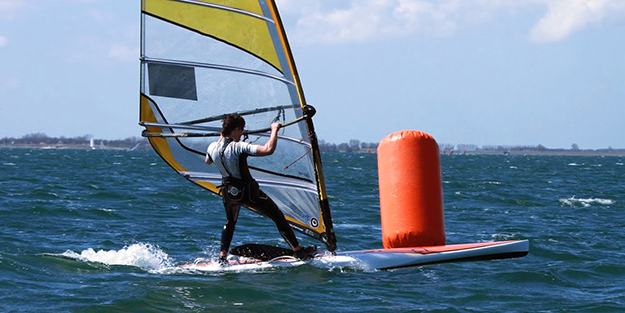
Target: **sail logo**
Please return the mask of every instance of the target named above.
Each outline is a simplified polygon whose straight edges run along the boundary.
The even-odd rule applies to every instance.
[[[310,225],[315,228],[319,226],[319,223],[317,219],[315,218],[311,218],[310,221]]]

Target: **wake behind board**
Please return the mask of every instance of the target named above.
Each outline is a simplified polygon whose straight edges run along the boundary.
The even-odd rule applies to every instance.
[[[438,246],[389,249],[380,249],[339,252],[334,255],[328,254],[318,254],[310,260],[300,260],[288,255],[284,255],[268,260],[263,260],[245,257],[230,261],[228,266],[222,267],[217,262],[202,262],[179,266],[185,268],[202,271],[231,270],[254,270],[281,267],[293,267],[307,264],[322,268],[350,268],[367,271],[390,270],[442,263],[468,261],[502,259],[522,257],[529,253],[529,240],[517,240],[515,241],[489,242]],[[277,252],[284,248],[261,245],[253,245],[256,252],[278,248]],[[283,252],[291,252],[285,248]]]

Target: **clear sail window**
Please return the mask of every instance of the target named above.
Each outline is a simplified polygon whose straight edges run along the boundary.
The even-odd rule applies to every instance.
[[[149,90],[151,95],[191,100],[197,100],[197,95],[195,73],[195,69],[191,67],[172,65],[156,64],[152,63],[148,64]]]

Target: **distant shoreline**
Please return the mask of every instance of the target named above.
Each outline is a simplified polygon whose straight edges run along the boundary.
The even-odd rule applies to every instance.
[[[447,152],[441,152],[441,155],[500,155],[504,156],[509,155],[553,156],[625,156],[625,149],[584,150],[547,149],[543,151],[531,150],[512,151],[490,150],[474,150],[459,152],[454,151],[453,153]],[[92,147],[88,144],[12,144],[0,145],[0,148],[9,149],[31,149],[54,150],[117,150],[121,151],[140,150],[151,150],[150,145],[146,143],[141,144],[133,147],[116,147],[112,146],[96,147]],[[330,153],[376,153],[376,149],[360,149],[355,151],[333,151]],[[323,154],[330,151],[322,151]]]
[[[625,156],[625,150],[620,149],[618,150],[557,150],[535,151],[509,151],[506,155],[503,151],[493,150],[488,150],[466,151],[466,153],[454,153],[450,155],[500,155],[504,156],[509,155],[523,155],[542,156],[540,155],[549,156]],[[449,155],[449,153],[445,153],[445,155]]]
[[[113,146],[97,147],[92,147],[88,144],[9,144],[5,145],[0,145],[0,149],[30,149],[53,150],[129,150],[148,150],[149,145],[141,145],[134,149],[131,147],[117,147]]]

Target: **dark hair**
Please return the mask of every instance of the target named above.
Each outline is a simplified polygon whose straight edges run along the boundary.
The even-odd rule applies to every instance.
[[[241,115],[237,114],[228,114],[224,119],[221,133],[224,137],[225,136],[229,135],[234,129],[238,127],[238,128],[243,129],[245,126],[245,121],[243,117]]]

